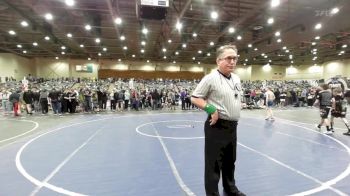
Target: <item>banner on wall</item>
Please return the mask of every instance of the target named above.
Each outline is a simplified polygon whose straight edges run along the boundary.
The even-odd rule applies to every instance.
[[[85,65],[76,65],[75,68],[76,66],[76,71],[79,72],[93,73],[93,65],[91,64],[87,64]]]

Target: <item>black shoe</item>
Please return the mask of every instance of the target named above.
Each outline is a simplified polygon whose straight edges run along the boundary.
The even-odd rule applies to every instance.
[[[224,190],[223,193],[224,196],[245,196],[247,195],[242,192],[238,190],[237,190],[234,192],[233,193],[227,192]]]

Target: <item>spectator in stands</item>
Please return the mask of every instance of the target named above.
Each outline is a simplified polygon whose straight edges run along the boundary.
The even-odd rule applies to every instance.
[[[109,94],[110,105],[110,109],[111,111],[115,111],[116,109],[116,101],[114,97],[114,95],[115,91],[113,89]]]
[[[84,93],[84,100],[85,112],[91,112],[92,110],[92,92],[89,88],[85,88]]]
[[[57,114],[61,115],[61,106],[60,95],[62,93],[54,88],[49,92],[48,96],[50,104],[51,102],[52,109],[54,114],[57,115]]]
[[[183,110],[187,109],[186,108],[186,102],[187,92],[187,88],[186,90],[184,89],[183,89],[180,94],[181,103],[182,109]]]
[[[42,89],[40,92],[40,98],[39,96],[42,112],[42,114],[47,114],[48,112],[48,93],[46,89]]]
[[[10,94],[9,99],[9,100],[12,104],[12,107],[14,112],[14,116],[19,116],[20,110],[19,112],[20,108],[20,103],[19,105],[20,99],[20,94],[21,90],[16,90],[18,91],[14,91]]]
[[[128,110],[129,108],[130,92],[130,90],[126,89],[124,93],[124,106],[125,110]]]
[[[125,97],[124,90],[120,90],[117,95],[117,105],[118,111],[123,111],[125,107],[124,106]]]
[[[33,97],[32,91],[29,89],[25,89],[23,95],[23,101],[25,102],[26,110],[27,114],[28,114],[32,115],[32,111]]]
[[[34,109],[35,113],[38,113],[39,112],[41,107],[40,106],[40,94],[39,89],[33,89],[33,101]]]
[[[6,89],[2,89],[2,91],[0,97],[1,101],[4,114],[4,115],[8,115],[6,114],[11,111],[12,105],[10,101],[9,103],[9,98],[11,93],[7,90]]]
[[[280,95],[280,102],[279,107],[284,108],[286,106],[286,102],[287,94],[285,90],[283,90]]]

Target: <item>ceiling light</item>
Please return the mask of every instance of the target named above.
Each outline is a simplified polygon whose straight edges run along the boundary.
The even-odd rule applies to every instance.
[[[193,37],[197,37],[197,33],[193,33],[192,35]]]
[[[276,7],[280,5],[280,0],[271,0],[271,7]]]
[[[168,43],[172,43],[172,40],[170,39],[169,38]]]
[[[315,39],[318,40],[320,39],[320,36],[316,36]]]
[[[342,48],[347,48],[347,44],[343,44],[345,45],[342,45]]]
[[[211,56],[211,54],[209,53],[207,53],[207,56]]]
[[[11,35],[16,35],[16,32],[12,30],[10,30],[9,33]]]
[[[248,47],[251,48],[252,46],[252,44],[248,44]]]
[[[103,51],[107,51],[107,48],[103,48]]]
[[[85,25],[85,29],[89,31],[90,29],[91,31],[91,26],[89,25]]]
[[[279,38],[277,41],[278,43],[282,42],[282,39]]]
[[[215,43],[211,41],[209,44],[211,46],[215,45],[213,44]]]
[[[151,62],[149,61],[151,60],[147,60],[147,63]]]
[[[211,18],[215,20],[216,19],[218,18],[218,13],[216,11],[212,11],[211,14]]]
[[[125,47],[124,45],[123,50],[127,50],[128,49],[126,45]]]
[[[45,38],[44,39],[48,41],[49,39],[50,41],[50,37],[49,36],[45,36]]]
[[[254,51],[257,51],[258,49],[259,48],[254,48]]]
[[[18,48],[22,48],[22,45],[18,44],[17,46]]]
[[[98,56],[101,56],[103,54],[99,53],[98,52]]]
[[[197,52],[200,54],[202,54],[202,51],[200,50]]]
[[[58,58],[60,57],[55,57],[56,60],[60,59]]]
[[[194,60],[197,58],[193,57],[191,58]]]
[[[342,54],[343,54],[346,52],[344,51],[339,52]]]
[[[71,38],[73,36],[71,35],[73,34],[69,33],[68,32],[67,37]]]
[[[316,45],[316,42],[313,42],[310,44],[315,45]]]
[[[274,17],[273,19],[272,17],[268,19],[267,22],[269,24],[273,24],[274,22]]]
[[[228,29],[229,33],[234,33],[235,32],[235,28],[231,27]]]
[[[163,48],[162,51],[165,52],[167,51],[166,48]]]
[[[163,59],[167,59],[166,55],[165,57],[164,55]]]
[[[178,21],[177,21],[176,25],[176,29],[180,31],[182,28],[182,23]]]
[[[96,38],[95,41],[96,43],[100,43],[102,41],[98,38]]]
[[[120,35],[120,40],[124,41],[125,40],[125,36],[123,34],[121,37]]]
[[[175,55],[179,55],[179,52],[177,51],[176,50]]]
[[[173,64],[176,64],[176,61],[173,61]]]
[[[21,26],[26,27],[29,25],[26,21],[22,21],[21,24]]]
[[[65,52],[61,52],[62,55],[65,55]]]
[[[288,49],[284,52],[289,53],[290,51]]]
[[[281,49],[286,50],[288,48],[285,46]]]
[[[186,44],[182,44],[182,48],[186,48],[188,46]]]
[[[237,40],[241,40],[243,38],[240,36],[241,35],[237,36]]]
[[[246,62],[248,62],[248,59],[245,59]]]
[[[197,64],[201,64],[201,62],[197,62]]]
[[[91,59],[89,56],[88,60],[90,61]]]
[[[25,50],[22,52],[25,54],[28,52]]]
[[[61,49],[64,50],[67,48],[64,46],[62,46]]]
[[[292,65],[294,62],[295,61],[291,61]]]
[[[66,5],[69,6],[74,6],[75,2],[74,0],[65,0]]]
[[[143,28],[142,31],[143,34],[147,34],[148,33],[148,29],[147,28]]]
[[[82,48],[84,48],[84,45],[82,44],[79,46]]]
[[[339,8],[336,7],[332,9],[331,12],[332,15],[337,14],[339,12]]]
[[[53,19],[53,15],[50,13],[46,13],[48,14],[44,14],[46,15],[44,16],[46,20],[52,20]]]
[[[119,17],[118,17],[113,21],[118,25],[122,24],[122,19]]]
[[[142,48],[140,52],[143,53],[146,51],[143,49]]]
[[[33,46],[38,46],[38,44],[39,43],[35,42],[34,41]]]
[[[121,59],[118,59],[118,62],[121,62]]]
[[[267,61],[270,63],[273,61],[271,60]]]
[[[322,25],[323,24],[319,23],[315,25],[315,29],[317,30],[322,28]]]
[[[144,42],[143,40],[141,43],[142,46],[145,46],[146,44],[145,40]]]
[[[293,55],[289,55],[289,59],[293,59]]]
[[[278,37],[280,36],[280,32],[278,30],[276,33],[275,31],[275,36]]]
[[[131,56],[134,58],[137,56],[134,54]]]

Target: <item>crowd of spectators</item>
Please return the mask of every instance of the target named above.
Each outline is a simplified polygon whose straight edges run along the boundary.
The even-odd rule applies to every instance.
[[[47,79],[29,77],[21,81],[10,80],[0,85],[1,93],[0,91],[1,108],[4,115],[14,114],[16,116],[26,114],[28,115],[39,114],[45,115],[52,112],[53,114],[60,115],[68,113],[93,113],[109,111],[114,112],[148,110],[188,110],[197,109],[190,101],[190,97],[199,80],[174,80],[156,79],[152,80],[134,79],[118,79],[110,78],[102,80],[92,79],[66,78]],[[264,108],[265,104],[265,90],[268,86],[275,95],[275,107],[300,107],[307,106],[311,107],[314,102],[316,89],[318,81],[243,81],[242,86],[243,91],[242,102],[243,108],[254,109]]]
[[[67,113],[92,113],[108,111],[115,112],[115,111],[144,110],[174,110],[178,109],[180,104],[182,110],[197,109],[190,103],[190,98],[191,92],[195,85],[199,81],[167,80],[157,79],[157,80],[125,79],[115,79],[111,78],[103,80],[91,79],[59,78],[46,80],[42,78],[26,78],[21,81],[8,81],[0,84],[0,96],[1,108],[4,115],[14,114],[16,116],[26,113],[28,115],[38,114],[47,115],[51,110],[53,114],[60,115]]]

